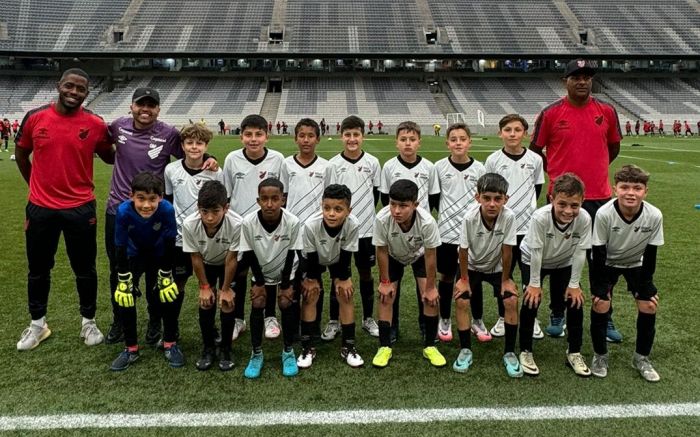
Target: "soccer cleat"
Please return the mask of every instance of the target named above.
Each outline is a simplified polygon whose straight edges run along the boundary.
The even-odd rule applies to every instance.
[[[336,336],[340,333],[340,325],[338,320],[329,320],[329,321],[321,335],[321,339],[325,341],[330,341],[334,340]]]
[[[598,354],[594,354],[591,364],[590,369],[592,375],[598,377],[603,378],[607,376],[608,368],[608,354],[604,354],[600,355]]]
[[[138,351],[134,352],[130,352],[128,349],[124,349],[111,364],[110,370],[115,371],[121,371],[125,370],[133,363],[139,359],[140,355]]]
[[[30,324],[30,326],[24,330],[17,344],[17,351],[24,351],[31,350],[37,347],[40,343],[51,335],[51,330],[49,329],[47,324],[40,328]]]
[[[145,343],[150,346],[157,346],[162,341],[162,337],[161,324],[160,320],[156,321],[149,320],[147,331],[145,337]]]
[[[488,342],[492,340],[491,334],[489,332],[486,328],[482,319],[473,319],[471,329],[472,332],[476,337],[479,342]]]
[[[221,357],[219,361],[219,369],[222,371],[229,371],[233,369],[235,365],[234,361],[231,355],[230,350],[221,350]]]
[[[297,366],[301,369],[306,369],[311,367],[314,359],[316,355],[316,352],[315,348],[305,348],[297,359]]]
[[[531,376],[535,376],[539,375],[540,371],[535,362],[532,352],[526,351],[522,351],[519,356],[519,361],[522,371],[526,374]]]
[[[114,321],[111,325],[108,333],[105,339],[105,344],[114,344],[119,343],[124,341],[124,335],[122,326],[120,321]]]
[[[265,333],[264,332],[265,338],[272,339],[278,338],[281,332],[281,328],[279,322],[276,317],[267,317],[264,319]]]
[[[239,337],[241,333],[245,332],[247,328],[245,320],[236,318],[235,322],[232,339],[234,341]]]
[[[430,346],[423,349],[423,357],[429,360],[431,365],[435,367],[444,367],[446,364],[446,360],[436,347]]]
[[[504,319],[503,317],[499,317],[497,321],[492,328],[491,327],[490,334],[494,337],[503,337],[505,334],[505,326]]]
[[[583,356],[579,353],[567,353],[567,357],[566,365],[572,368],[575,374],[582,377],[587,377],[591,375],[591,371],[587,365]]]
[[[364,319],[362,325],[362,329],[366,331],[370,336],[374,337],[378,337],[379,335],[379,331],[377,322],[371,317],[367,317],[369,318]]]
[[[541,329],[539,322],[537,318],[535,318],[533,328],[533,339],[540,339],[544,338],[544,334]]]
[[[212,367],[215,357],[215,351],[211,348],[205,347],[200,358],[196,362],[196,366],[197,370],[204,371],[208,370]]]
[[[104,337],[102,333],[98,328],[94,320],[91,320],[82,325],[80,333],[80,337],[84,342],[88,346],[93,346],[101,343],[104,341]]]
[[[554,314],[550,314],[550,324],[546,327],[545,332],[549,335],[553,337],[564,337],[565,335],[566,324],[565,323],[565,318],[556,316]]]
[[[519,361],[516,355],[512,352],[509,352],[503,355],[503,363],[507,372],[508,376],[512,378],[518,378],[522,377],[524,373]]]
[[[392,349],[389,347],[380,347],[374,357],[372,362],[373,366],[379,368],[383,368],[387,367],[392,356]]]
[[[361,357],[357,352],[354,347],[341,347],[341,359],[342,357],[351,368],[356,368],[360,367],[364,365],[364,361]]]
[[[172,368],[179,368],[185,366],[185,360],[184,355],[181,350],[177,344],[173,344],[170,348],[165,348],[164,354],[165,358],[168,362],[169,366]]]
[[[473,355],[471,350],[467,348],[461,349],[457,358],[453,364],[453,371],[460,373],[466,373],[471,365],[473,361]]]
[[[453,338],[451,326],[451,319],[449,318],[446,319],[440,318],[438,328],[438,337],[440,341],[445,342],[450,342]]]
[[[606,341],[613,343],[618,343],[622,342],[623,338],[622,334],[617,330],[612,320],[613,319],[609,319],[607,324],[606,335]]]
[[[639,354],[635,352],[633,355],[632,366],[639,371],[641,376],[648,382],[657,382],[660,380],[660,376],[654,368],[650,361],[648,356],[644,356]]]
[[[251,379],[255,379],[260,377],[261,372],[264,362],[263,353],[261,352],[259,353],[252,353],[250,360],[244,372],[244,377]]]
[[[282,372],[283,376],[287,377],[291,377],[295,376],[299,373],[299,369],[297,365],[296,358],[293,350],[288,351],[290,352],[283,351],[281,355],[282,363]]]

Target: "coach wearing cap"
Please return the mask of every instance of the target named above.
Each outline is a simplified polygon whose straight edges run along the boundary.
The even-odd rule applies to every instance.
[[[542,155],[546,171],[550,179],[550,193],[552,181],[564,173],[572,172],[582,179],[585,185],[585,199],[582,206],[593,219],[597,210],[611,198],[611,187],[608,176],[608,168],[619,152],[622,135],[616,110],[612,105],[591,96],[592,84],[596,66],[592,61],[576,59],[568,62],[564,79],[567,95],[544,108],[536,120],[530,146],[531,150]],[[563,301],[553,303],[550,307],[553,313],[552,322],[546,331],[551,335],[558,336],[563,332],[563,321],[564,305]],[[559,327],[553,326],[556,316],[562,323]],[[615,330],[611,320],[612,336],[619,335]]]

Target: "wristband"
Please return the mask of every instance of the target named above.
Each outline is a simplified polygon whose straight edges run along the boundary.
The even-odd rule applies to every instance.
[[[461,280],[465,282],[468,282],[468,277],[466,276],[461,276],[460,279]]]
[[[210,285],[208,284],[201,284],[199,287],[200,290],[205,290],[210,289]]]
[[[381,279],[380,282],[382,284],[389,284],[392,282],[388,279]]]

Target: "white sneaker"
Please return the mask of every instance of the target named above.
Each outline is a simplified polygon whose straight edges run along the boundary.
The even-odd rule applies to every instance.
[[[633,356],[632,364],[634,368],[638,370],[640,374],[646,381],[651,382],[658,382],[660,379],[660,377],[650,361],[648,356],[639,355],[636,351]]]
[[[449,318],[446,319],[440,318],[438,328],[438,337],[440,341],[445,342],[450,342],[453,338],[451,327],[451,319]]]
[[[544,334],[542,330],[541,329],[539,322],[537,318],[536,317],[534,321],[533,332],[533,339],[542,339],[544,338]]]
[[[279,323],[276,317],[267,317],[264,319],[265,331],[265,338],[272,339],[278,338],[281,332],[281,328]]]
[[[349,366],[354,368],[363,366],[364,362],[360,355],[357,352],[354,347],[352,348],[347,348],[343,347],[341,350],[341,356],[346,362]]]
[[[40,343],[51,335],[51,331],[45,323],[43,327],[40,327],[30,324],[23,332],[20,339],[17,344],[17,351],[24,351],[31,350],[37,347]]]
[[[304,349],[297,359],[297,364],[298,368],[302,369],[306,369],[311,367],[314,359],[316,355],[316,351],[313,347],[308,349]]]
[[[232,338],[234,341],[239,337],[241,333],[245,332],[247,328],[245,320],[236,318],[238,319],[235,319],[235,323]]]
[[[567,365],[573,370],[576,375],[583,377],[587,377],[591,375],[590,369],[586,363],[584,357],[579,353],[567,353]]]
[[[490,332],[493,337],[503,337],[505,334],[505,326],[504,319],[503,317],[499,317],[497,321],[493,327],[491,328]]]
[[[82,325],[80,333],[80,338],[84,340],[84,343],[88,346],[93,346],[102,343],[104,340],[104,336],[98,328],[94,320],[90,320]]]
[[[482,319],[473,319],[471,329],[472,332],[476,337],[479,342],[488,342],[492,340],[491,334],[489,332],[486,328]]]
[[[366,331],[370,336],[374,337],[378,337],[379,335],[379,331],[377,322],[371,317],[365,318],[362,324],[362,329]]]
[[[535,376],[540,374],[539,369],[536,364],[532,353],[528,351],[524,351],[519,354],[519,359],[520,365],[524,373],[528,375]]]
[[[340,325],[338,320],[329,320],[329,321],[321,335],[321,339],[325,341],[332,341],[340,332]]]

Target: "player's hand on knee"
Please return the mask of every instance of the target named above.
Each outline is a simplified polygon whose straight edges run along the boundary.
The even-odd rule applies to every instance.
[[[160,301],[163,303],[171,303],[175,301],[179,295],[179,291],[177,286],[174,280],[172,275],[172,271],[165,271],[159,269],[157,277],[157,286],[159,293]]]
[[[570,307],[579,309],[583,307],[584,299],[584,295],[579,287],[572,288],[568,286],[565,292],[565,300],[571,300]]]
[[[538,307],[541,300],[542,291],[541,287],[536,287],[528,285],[526,288],[524,295],[524,303],[528,308],[533,309]]]
[[[132,273],[128,272],[123,274],[121,273],[118,274],[118,282],[116,290],[114,292],[114,299],[118,306],[125,308],[129,308],[134,307],[134,289]]]
[[[264,308],[266,300],[266,291],[264,285],[253,285],[251,289],[251,293],[250,297],[252,304],[253,308]]]
[[[228,313],[232,312],[235,307],[235,293],[229,286],[220,290],[218,297],[218,303],[219,307],[223,312]]]
[[[345,280],[336,279],[334,284],[337,296],[347,302],[351,302],[353,298],[354,291],[351,279],[349,278]]]
[[[469,299],[471,296],[471,292],[469,284],[466,279],[460,278],[455,284],[453,291],[453,299],[456,300],[461,297]]]
[[[215,297],[213,292],[208,283],[204,285],[200,285],[199,290],[199,302],[200,308],[207,309],[211,308],[215,303]]]
[[[422,299],[424,303],[430,306],[434,306],[438,305],[439,299],[439,295],[438,291],[436,287],[432,287],[426,289],[422,296]]]
[[[313,299],[317,299],[320,292],[320,285],[318,281],[314,279],[306,278],[302,281],[302,292],[304,299],[310,300]]]
[[[287,288],[280,289],[277,298],[279,307],[282,309],[287,309],[291,307],[294,301],[293,297],[294,293],[291,286]]]
[[[395,284],[389,280],[385,281],[381,280],[379,285],[378,290],[380,300],[382,303],[386,303],[389,300],[394,298],[396,292],[396,288]]]

